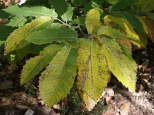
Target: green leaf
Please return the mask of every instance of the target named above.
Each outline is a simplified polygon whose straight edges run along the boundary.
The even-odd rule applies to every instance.
[[[5,40],[6,40],[6,39],[11,32],[12,32],[14,28],[6,26],[7,25],[1,24],[0,25],[0,40],[3,40],[1,41]]]
[[[2,10],[12,15],[20,17],[35,16],[33,17],[48,16],[53,18],[57,18],[57,13],[52,9],[47,8],[43,6],[39,6],[29,7],[22,7],[20,8],[19,6],[16,5],[12,6],[11,6],[5,9]]]
[[[43,100],[48,106],[52,106],[58,102],[65,97],[66,97],[73,85],[75,79],[76,73],[76,60],[77,54],[76,49],[74,49],[69,46],[64,46],[57,54],[49,64],[49,65],[46,69],[41,75],[39,87],[40,89],[40,95]]]
[[[98,29],[101,25],[100,18],[100,13],[98,9],[92,9],[87,13],[85,22],[87,30],[89,34],[93,34],[97,32],[97,27]]]
[[[67,8],[67,10],[61,17],[63,20],[67,22],[67,21],[71,21],[72,20],[73,12],[74,8],[70,6]]]
[[[154,10],[154,0],[136,0],[134,7],[135,10],[139,12],[148,12]]]
[[[0,41],[0,48],[1,46],[2,45],[6,42],[4,41]]]
[[[135,3],[135,0],[119,0],[119,2],[115,3],[117,4],[112,5],[110,11],[112,12],[116,10],[120,10],[125,9],[131,6]]]
[[[103,3],[104,5],[104,0],[93,0],[89,1],[91,2],[91,7],[94,8],[102,9]]]
[[[9,14],[1,10],[0,11],[0,18],[8,18],[9,16]]]
[[[124,11],[118,11],[120,12],[115,12],[115,14],[113,15],[124,18],[125,20],[126,18],[126,20],[130,25],[130,27],[131,25],[133,30],[134,28],[134,30],[139,37],[140,41],[141,41],[141,45],[145,47],[147,44],[147,36],[144,30],[144,28],[142,24],[138,18],[136,17],[138,16],[136,16],[131,13]]]
[[[141,43],[140,42],[138,39],[134,38],[132,38],[126,35],[119,30],[114,28],[111,26],[102,26],[98,29],[97,34],[97,35],[101,36],[99,35],[105,35],[115,39],[119,39],[130,40],[133,42],[135,42],[137,44]]]
[[[132,58],[132,43],[131,45],[130,41],[126,40],[118,40],[117,43],[118,41],[119,45],[123,51],[124,54],[131,58]]]
[[[147,44],[147,38],[146,34],[144,30],[144,28],[142,24],[138,18],[134,15],[128,12],[121,12],[119,13],[123,15],[121,16],[124,16],[133,27],[134,29],[137,33],[138,34],[143,45],[144,46],[148,45]]]
[[[86,4],[87,0],[71,0],[71,3],[75,6],[84,6],[82,5]]]
[[[82,25],[85,26],[85,16],[81,16],[76,18],[71,22],[74,24]]]
[[[78,72],[77,83],[77,87],[80,92],[82,98],[86,106],[86,107],[89,111],[93,109],[93,108],[97,103],[101,97],[108,83],[110,78],[110,74],[108,68],[105,56],[104,57],[104,52],[96,41],[92,39],[81,39],[79,43],[78,56]]]
[[[137,18],[136,16],[128,12],[119,12],[118,15],[123,17],[127,19],[128,22],[132,25],[135,30],[136,31],[142,34],[144,33],[144,29],[141,23]]]
[[[40,52],[39,56],[36,56],[28,60],[24,66],[21,74],[21,78],[20,80],[21,84],[25,84],[26,83],[40,73],[49,63],[60,49],[61,47],[60,45],[56,45],[52,44],[46,47]]]
[[[5,48],[5,54],[9,54],[11,52],[15,50],[21,49],[28,45],[29,44],[26,40],[25,42],[26,37],[28,37],[31,33],[32,35],[32,31],[43,24],[51,20],[50,19],[49,17],[41,17],[39,18],[38,18],[27,24],[21,27],[20,27],[11,33],[8,37],[6,41]]]
[[[93,1],[87,1],[84,5],[84,12],[85,14],[90,10],[92,9],[91,3],[92,4],[91,2]]]
[[[127,53],[127,55],[125,55],[124,50],[122,50],[118,43],[114,40],[109,39],[105,38],[102,38],[103,42],[103,46],[101,47],[105,50],[104,51],[107,61],[108,65],[110,70],[121,83],[128,88],[133,91],[135,91],[136,87],[136,83],[137,77],[136,79],[137,70],[137,66],[135,62],[131,56],[126,56],[130,53]]]
[[[146,16],[152,20],[154,20],[154,13],[147,13]]]
[[[119,2],[121,0],[104,0],[107,2],[111,4],[115,4]]]
[[[104,4],[104,0],[83,0],[85,1],[84,6],[83,10],[84,8],[84,13],[86,13],[92,9],[97,9],[98,11],[98,8],[101,12],[102,10],[103,12],[102,7]]]
[[[24,17],[14,17],[10,19],[9,23],[5,24],[8,26],[17,27],[23,26],[27,21],[28,20]]]
[[[66,4],[65,0],[49,0],[49,2],[52,8],[55,9],[59,16],[60,16],[66,12],[68,7],[67,2]]]
[[[122,30],[126,32],[126,35],[130,38],[132,38],[136,41],[140,41],[140,44],[137,44],[136,42],[132,42],[139,47],[144,46],[147,44],[146,39],[147,38],[144,38],[138,34],[135,30],[133,25],[129,23],[131,22],[129,21],[124,17],[120,16],[116,16],[108,15],[104,17],[104,23],[107,25],[114,25],[115,24],[119,26]],[[138,28],[137,26],[136,28]],[[140,31],[142,31],[141,29]]]
[[[46,46],[44,45],[39,45],[31,44],[32,43],[28,44],[24,47],[20,49],[14,50],[16,51],[10,52],[12,53],[10,54],[15,56],[15,62],[18,63],[20,61],[26,56],[30,54],[34,55],[38,55],[41,50]]]
[[[26,40],[32,43],[40,45],[42,44],[51,43],[54,41],[75,41],[77,37],[77,32],[71,28],[70,28],[58,23],[53,23],[51,26],[39,31],[33,32],[30,36],[26,38]]]

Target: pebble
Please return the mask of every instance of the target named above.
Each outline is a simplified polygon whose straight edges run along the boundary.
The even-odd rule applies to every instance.
[[[25,113],[24,115],[34,115],[34,111],[30,109],[28,109]]]

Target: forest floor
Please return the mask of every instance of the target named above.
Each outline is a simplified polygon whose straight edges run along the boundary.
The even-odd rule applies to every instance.
[[[84,111],[84,106],[81,101],[77,93],[75,93],[75,88],[72,89],[71,94],[58,104],[53,107],[54,108],[49,108],[45,107],[44,103],[39,99],[38,90],[38,80],[37,78],[28,84],[24,86],[20,86],[19,82],[19,78],[21,69],[24,62],[21,63],[15,66],[9,64],[6,57],[3,55],[3,51],[0,51],[0,115],[154,115],[154,45],[150,42],[146,49],[137,49],[133,51],[133,56],[136,61],[138,65],[138,72],[137,89],[136,93],[130,92],[125,88],[113,77],[108,85],[105,94],[101,100],[94,109],[90,112]]]

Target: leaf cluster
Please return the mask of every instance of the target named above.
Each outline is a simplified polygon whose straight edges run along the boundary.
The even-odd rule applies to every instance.
[[[86,0],[49,0],[46,4],[39,3],[39,6],[34,6],[32,1],[30,0],[22,6],[16,5],[10,6],[2,11],[9,14],[9,22],[4,25],[15,28],[16,28],[7,38],[5,44],[5,55],[15,55],[15,60],[19,61],[29,54],[35,54],[36,56],[30,58],[23,67],[20,81],[22,85],[27,83],[35,77],[39,75],[39,84],[40,96],[48,106],[52,106],[68,95],[71,88],[75,85],[87,109],[91,111],[103,95],[104,92],[111,77],[111,73],[126,87],[131,91],[135,91],[137,78],[136,76],[137,72],[137,65],[132,56],[132,45],[135,45],[140,48],[146,47],[147,43],[149,37],[153,42],[153,35],[154,37],[152,22],[153,24],[153,13],[150,11],[154,10],[153,1],[136,0],[90,0],[92,1]],[[146,5],[150,5],[147,9]],[[4,42],[0,42],[1,45]]]

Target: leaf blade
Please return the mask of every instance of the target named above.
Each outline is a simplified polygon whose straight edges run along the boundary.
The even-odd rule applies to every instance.
[[[52,106],[54,104],[58,102],[67,95],[72,86],[73,85],[76,73],[76,49],[72,48],[69,46],[64,46],[57,54],[50,63],[48,67],[46,69],[41,75],[39,87],[40,89],[40,95],[43,100],[48,106]],[[55,89],[56,87],[56,91]]]
[[[71,21],[73,16],[73,12],[74,8],[70,6],[66,9],[68,10],[60,17],[66,22]]]
[[[12,20],[8,21],[10,22],[5,25],[9,26],[14,27],[19,27],[24,25],[27,21],[28,20],[24,17],[14,17],[10,19]]]
[[[154,10],[154,1],[152,0],[137,0],[134,5],[134,9],[139,12],[148,12]]]
[[[1,46],[2,45],[6,42],[4,41],[0,41],[0,48]]]
[[[36,29],[36,28],[45,23],[49,21],[51,19],[48,17],[39,17],[41,18],[37,18],[35,19],[31,22],[21,27],[20,27],[12,32],[8,37],[6,41],[5,48],[5,54],[8,54],[13,51],[18,49],[22,49],[24,47],[29,44],[26,40],[25,42],[25,38],[29,36],[32,32],[32,30]]]
[[[132,58],[131,56],[127,56],[130,53],[126,53],[127,55],[124,55],[126,54],[122,52],[125,50],[122,50],[118,43],[114,40],[110,40],[106,38],[106,40],[104,37],[103,42],[104,42],[103,47],[107,61],[108,65],[110,70],[122,84],[128,88],[133,91],[135,91],[136,87],[136,79],[137,67],[135,62]]]
[[[134,42],[133,41],[131,42],[139,47],[145,47],[147,43],[146,38],[143,38],[143,36],[141,36],[135,31],[134,27],[135,25],[139,25],[142,26],[139,24],[134,24],[134,26],[129,22],[131,21],[128,21],[125,17],[117,16],[108,15],[104,17],[104,23],[108,25],[113,24],[111,23],[116,24],[126,33],[128,37],[134,39],[136,41],[140,41],[140,43]],[[138,32],[141,31],[141,33],[145,33],[143,32],[142,29],[141,27],[140,30],[139,27],[136,26],[136,28],[138,28],[139,30],[138,31]],[[129,20],[131,20],[130,18]],[[135,23],[134,21],[133,23]]]
[[[41,72],[49,63],[56,54],[61,47],[60,45],[56,45],[52,44],[46,47],[41,51],[39,55],[29,59],[24,66],[22,70],[20,82],[22,85],[28,82],[29,81]]]
[[[133,42],[136,42],[134,43],[138,44],[141,42],[138,40],[135,39],[137,38],[133,38],[126,35],[119,30],[114,28],[110,26],[102,26],[98,29],[97,34],[98,35],[105,35],[115,39],[119,39],[130,40]]]
[[[20,8],[19,6],[16,5],[12,6],[11,6],[5,9],[2,10],[12,15],[20,17],[35,16],[33,17],[48,16],[54,18],[54,19],[57,18],[57,13],[52,9],[46,8],[48,7],[41,6],[27,7],[22,7]]]
[[[87,13],[85,22],[88,33],[91,34],[96,33],[97,29],[101,24],[100,19],[100,14],[99,10],[95,8],[96,9],[92,9]]]
[[[42,30],[34,32],[28,37],[25,39],[28,41],[35,44],[39,45],[48,43],[52,43],[54,41],[75,41],[77,37],[77,32],[71,28],[65,27],[64,25],[57,23],[53,23],[51,26]]]
[[[107,65],[106,60],[103,54],[104,52],[100,47],[96,41],[92,40],[84,39],[86,40],[81,40],[78,52],[78,68],[77,87],[83,100],[86,105],[86,108],[89,110],[93,109],[93,108],[97,103],[101,97],[103,92],[105,89],[110,78],[110,73],[109,73]]]

